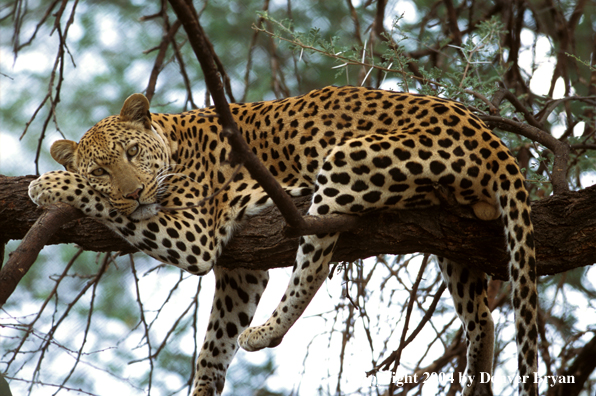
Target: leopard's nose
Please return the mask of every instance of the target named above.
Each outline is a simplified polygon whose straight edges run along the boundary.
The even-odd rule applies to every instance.
[[[141,188],[134,189],[134,191],[124,195],[124,197],[129,199],[138,200],[143,190],[142,186]]]

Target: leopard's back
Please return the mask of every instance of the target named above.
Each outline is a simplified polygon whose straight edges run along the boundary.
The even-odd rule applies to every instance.
[[[242,134],[253,151],[275,178],[293,195],[312,194],[321,171],[331,184],[328,192],[333,194],[335,189],[349,190],[355,201],[364,201],[365,211],[374,208],[406,209],[438,204],[433,187],[439,184],[448,188],[462,204],[486,203],[496,208],[482,217],[488,219],[498,217],[496,192],[503,182],[512,184],[516,190],[523,188],[523,179],[509,150],[478,118],[460,103],[428,96],[354,87],[327,87],[301,96],[271,101],[229,105]],[[201,184],[208,180],[214,187],[205,188],[205,193],[223,184],[231,174],[230,168],[224,166],[230,148],[219,134],[220,126],[216,113],[210,108],[165,117],[181,117],[176,121],[178,130],[170,136],[178,141],[178,160],[185,172]],[[241,174],[242,181],[236,183],[231,192],[259,194],[259,187],[248,181],[248,174]],[[363,211],[359,204],[343,203],[351,198],[342,197],[329,211],[358,213]],[[333,171],[323,168],[326,161],[333,164]]]

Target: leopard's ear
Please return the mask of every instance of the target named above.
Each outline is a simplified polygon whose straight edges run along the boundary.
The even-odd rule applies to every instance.
[[[75,164],[75,155],[76,149],[78,145],[76,142],[69,140],[58,140],[53,143],[50,150],[51,155],[54,159],[56,161],[65,167],[67,171],[76,172],[77,170]]]
[[[133,94],[126,99],[120,113],[120,120],[124,122],[133,122],[142,124],[144,128],[149,129],[151,128],[151,116],[149,110],[150,105],[148,99],[142,94]]]

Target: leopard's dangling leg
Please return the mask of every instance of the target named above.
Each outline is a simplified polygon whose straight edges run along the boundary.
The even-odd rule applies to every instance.
[[[328,275],[329,271],[329,264],[339,233],[324,235],[308,235],[301,237],[292,275],[287,289],[280,303],[266,323],[261,326],[250,327],[241,334],[238,340],[240,346],[247,351],[254,351],[269,347],[274,347],[280,344],[286,333],[302,314]]]
[[[212,396],[221,394],[224,387],[226,372],[238,348],[237,341],[238,335],[249,326],[269,278],[267,271],[239,269],[229,270],[215,265],[214,272],[216,279],[216,286],[213,303],[206,335],[196,363],[192,396]]]
[[[438,262],[444,280],[453,299],[456,310],[465,331],[467,343],[467,364],[465,374],[465,381],[462,381],[462,396],[492,396],[491,382],[480,383],[481,373],[492,375],[494,340],[494,324],[488,304],[486,274],[480,271],[466,267],[447,259],[438,256]]]

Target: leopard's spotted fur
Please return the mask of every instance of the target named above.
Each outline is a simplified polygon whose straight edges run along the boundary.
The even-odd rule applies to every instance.
[[[491,220],[502,217],[511,258],[510,263],[516,324],[520,375],[530,375],[537,370],[537,304],[535,258],[529,198],[517,163],[503,143],[474,115],[459,103],[432,97],[353,87],[329,87],[301,96],[272,101],[230,105],[232,112],[246,142],[290,195],[313,194],[309,215],[336,213],[361,214],[372,210],[417,208],[438,204],[434,189],[440,185],[450,190],[461,205],[471,205],[479,219]],[[78,144],[65,140],[54,143],[51,155],[67,169],[46,173],[30,185],[30,197],[40,205],[59,201],[70,203],[109,226],[136,247],[157,259],[201,276],[211,270],[237,225],[248,215],[257,213],[271,201],[245,170],[240,171],[226,189],[202,206],[171,212],[161,209],[192,205],[216,191],[231,177],[232,169],[225,161],[231,149],[220,133],[221,127],[213,107],[179,114],[150,114],[148,100],[138,93],[126,101],[119,116],[106,117],[86,133]],[[248,328],[268,278],[266,272],[241,270],[229,271],[215,266],[217,285],[207,335],[197,363],[193,395],[221,394],[226,370],[236,351],[236,340],[247,351],[277,345],[308,304],[328,274],[329,262],[339,235],[308,235],[301,238],[291,281],[278,308],[263,326]],[[440,258],[439,263],[465,329],[468,342],[468,376],[492,372],[493,324],[486,297],[486,279],[483,273]],[[463,390],[466,395],[492,394],[489,385],[476,382]],[[520,394],[535,395],[537,391],[532,380],[520,385]]]

